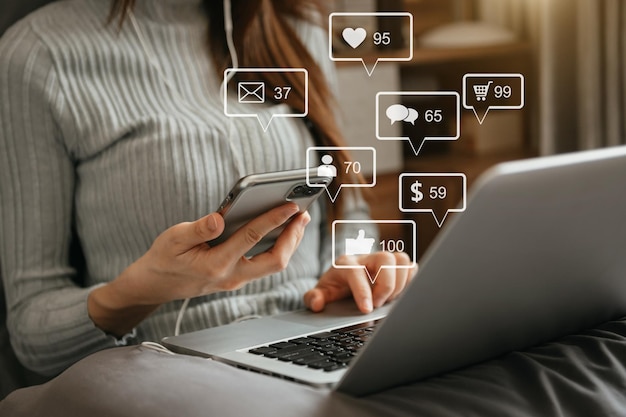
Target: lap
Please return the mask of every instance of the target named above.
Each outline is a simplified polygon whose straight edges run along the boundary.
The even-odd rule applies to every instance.
[[[182,355],[169,355],[139,346],[112,349],[97,353],[79,362],[48,383],[16,391],[0,403],[0,416],[21,416],[42,415],[51,416],[84,415],[99,417],[150,415],[155,417],[176,415],[195,416],[217,415],[226,416],[262,415],[303,417],[329,415],[389,416],[420,415],[436,416],[453,415],[475,416],[626,415],[626,319],[608,323],[591,330],[522,352],[516,352],[460,370],[362,398],[353,398],[328,390],[322,390],[239,369],[207,359]]]

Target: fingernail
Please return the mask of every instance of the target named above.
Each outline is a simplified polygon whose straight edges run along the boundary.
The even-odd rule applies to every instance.
[[[207,226],[210,232],[211,231],[215,231],[217,228],[217,222],[214,214],[212,214],[208,216],[207,221]]]
[[[311,306],[313,310],[314,311],[318,312],[321,308],[322,302],[319,295],[315,295],[312,300],[311,302]]]
[[[315,294],[310,293],[306,293],[304,297],[306,307],[313,311],[315,311],[315,306],[316,298],[317,298]]]
[[[373,309],[372,301],[369,299],[367,299],[363,301],[362,305],[366,312],[371,312]]]

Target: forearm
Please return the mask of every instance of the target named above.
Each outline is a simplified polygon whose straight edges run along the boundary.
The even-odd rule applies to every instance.
[[[94,289],[90,294],[87,301],[88,315],[98,328],[109,334],[120,337],[128,333],[155,310],[159,307],[159,304],[146,303],[133,285],[138,279],[140,274],[146,273],[138,262],[125,269],[114,281]]]
[[[33,296],[16,305],[10,306],[8,310],[7,327],[11,337],[11,343],[16,354],[22,364],[39,374],[51,376],[55,375],[89,354],[125,343],[120,341],[115,337],[107,334],[93,324],[87,313],[87,301],[91,288],[79,288],[69,283],[66,287],[62,287]]]

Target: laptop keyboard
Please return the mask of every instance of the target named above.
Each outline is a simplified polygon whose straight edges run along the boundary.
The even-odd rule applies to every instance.
[[[310,335],[247,350],[249,353],[279,360],[314,369],[320,369],[327,372],[338,370],[347,367],[352,359],[373,333],[376,325],[384,319],[367,322],[330,331]]]

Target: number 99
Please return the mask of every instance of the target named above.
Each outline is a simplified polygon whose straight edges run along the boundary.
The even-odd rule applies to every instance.
[[[508,86],[497,86],[494,88],[495,96],[497,99],[506,98],[504,99],[509,99],[512,95],[512,89],[511,87],[507,85]]]

